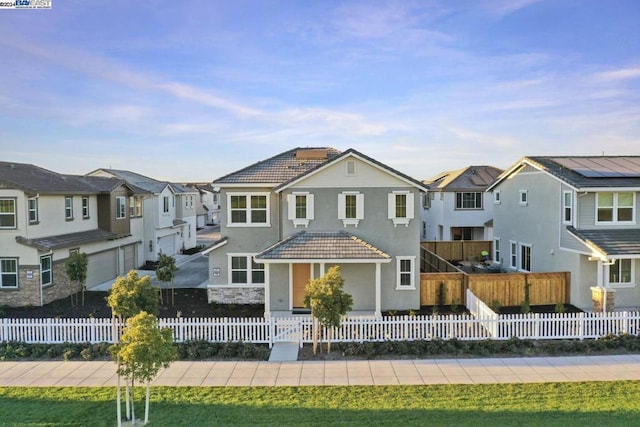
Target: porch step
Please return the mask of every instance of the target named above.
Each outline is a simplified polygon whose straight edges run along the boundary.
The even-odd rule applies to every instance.
[[[296,342],[275,342],[272,348],[269,359],[270,362],[291,361],[296,361],[298,357],[299,344]]]

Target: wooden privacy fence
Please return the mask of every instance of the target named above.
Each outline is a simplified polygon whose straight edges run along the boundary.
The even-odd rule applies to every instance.
[[[346,317],[340,327],[333,330],[331,336],[333,342],[397,341],[442,339],[477,340],[492,339],[501,340],[517,337],[523,339],[582,339],[624,334],[637,335],[640,331],[640,312],[574,313],[557,314],[497,315],[487,307],[477,308],[483,302],[476,298],[479,304],[470,306],[471,315],[395,316],[377,318],[369,317]],[[213,342],[238,342],[272,344],[279,341],[296,342],[301,346],[305,343],[312,343],[312,322],[310,317],[285,318],[189,319],[161,319],[160,326],[173,328],[175,342],[202,340]],[[0,319],[0,342],[53,343],[85,343],[112,342],[112,319],[6,319]],[[326,341],[328,330],[321,327],[321,341]]]
[[[470,290],[479,298],[488,303],[496,302],[503,306],[519,306],[525,299],[525,285],[529,286],[529,299],[531,305],[545,305],[561,303],[566,304],[570,302],[570,272],[534,273],[467,274],[463,272],[457,273],[421,273],[421,305],[437,305],[442,300],[444,305],[457,304],[466,304],[466,289]]]
[[[436,254],[442,258],[449,261],[480,261],[482,250],[492,255],[492,241],[486,241],[475,240],[469,241],[461,240],[459,241],[434,241],[422,242],[421,246],[431,252]]]

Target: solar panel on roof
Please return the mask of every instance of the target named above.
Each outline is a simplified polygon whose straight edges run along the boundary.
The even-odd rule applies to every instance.
[[[587,178],[636,178],[640,177],[640,157],[630,157],[590,157],[552,158],[553,161]]]

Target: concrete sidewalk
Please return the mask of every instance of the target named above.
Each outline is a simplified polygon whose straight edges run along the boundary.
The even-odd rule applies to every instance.
[[[318,385],[383,385],[470,384],[633,380],[640,380],[640,355],[604,356],[456,359],[401,360],[367,361],[300,361],[278,362],[216,361],[176,361],[167,369],[162,371],[152,384],[160,386],[295,386]],[[32,361],[24,362],[0,361],[0,386],[116,386],[115,364],[111,361],[85,362]]]

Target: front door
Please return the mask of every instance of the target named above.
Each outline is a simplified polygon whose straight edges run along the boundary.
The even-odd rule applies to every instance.
[[[311,264],[292,264],[292,281],[293,283],[292,308],[304,308],[305,288],[311,277]]]

